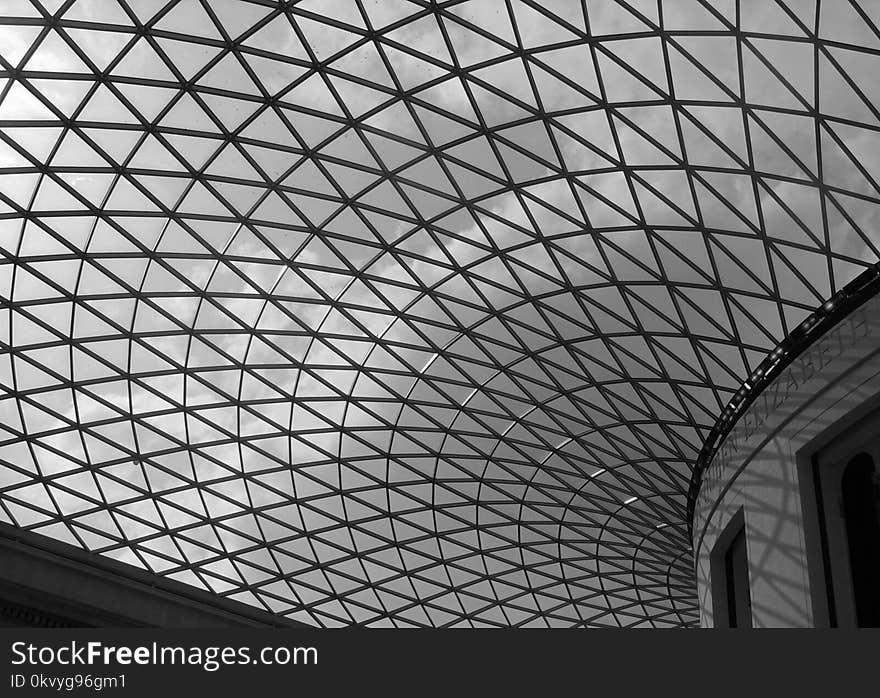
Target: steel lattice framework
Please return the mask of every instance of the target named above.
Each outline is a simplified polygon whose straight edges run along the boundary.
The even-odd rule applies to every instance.
[[[0,519],[316,625],[694,625],[698,619],[684,500],[694,460],[709,428],[746,375],[810,311],[878,257],[880,146],[880,3],[806,0],[485,0],[438,2],[394,0],[2,0],[0,24]]]

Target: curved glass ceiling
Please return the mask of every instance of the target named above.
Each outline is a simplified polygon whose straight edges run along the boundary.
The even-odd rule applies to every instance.
[[[706,432],[741,381],[802,317],[878,257],[880,8],[876,2],[571,0],[389,1],[3,0],[0,29],[0,519],[314,625],[694,625],[698,617],[684,506],[691,469]]]

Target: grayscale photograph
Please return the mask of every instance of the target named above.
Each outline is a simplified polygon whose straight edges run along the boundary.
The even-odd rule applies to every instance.
[[[880,1],[858,0],[0,0],[0,626],[7,628],[273,629],[390,628],[880,628]],[[128,686],[120,665],[149,655],[132,648],[87,649],[92,689]],[[54,686],[44,653],[21,642],[11,653],[11,687]],[[287,645],[266,657],[239,647],[236,664],[309,664],[309,651]]]

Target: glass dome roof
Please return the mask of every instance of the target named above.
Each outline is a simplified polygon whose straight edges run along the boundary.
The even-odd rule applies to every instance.
[[[686,626],[699,622],[684,504],[692,467],[707,431],[742,380],[800,319],[878,257],[880,6],[872,2],[704,0],[485,0],[438,2],[391,0],[3,0],[0,35],[0,519],[313,625]]]

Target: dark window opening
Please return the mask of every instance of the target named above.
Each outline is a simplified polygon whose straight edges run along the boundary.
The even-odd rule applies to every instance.
[[[880,627],[880,516],[878,510],[878,482],[873,460],[868,454],[863,453],[854,457],[847,465],[844,471],[841,484],[842,508],[845,523],[856,617],[858,627]]]
[[[749,585],[745,529],[743,525],[737,532],[731,541],[724,557],[725,576],[727,597],[728,627],[735,628],[748,628],[752,627],[751,603]]]

